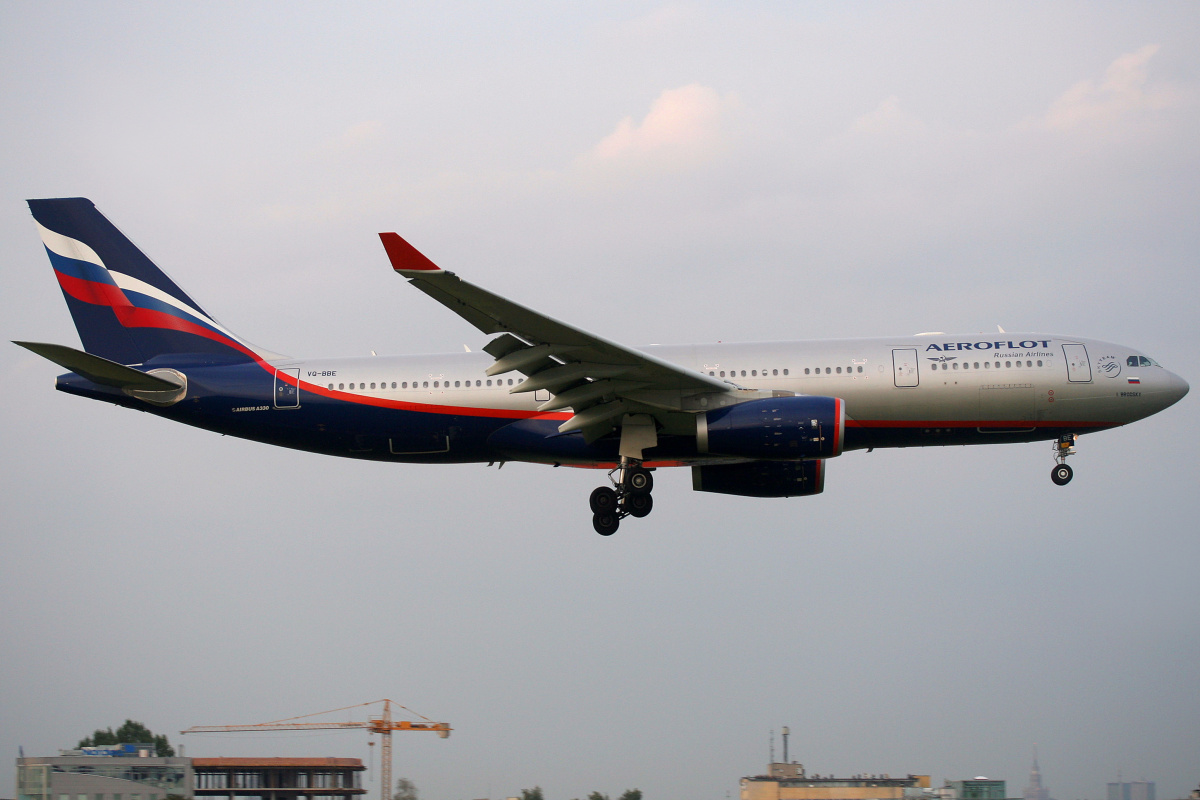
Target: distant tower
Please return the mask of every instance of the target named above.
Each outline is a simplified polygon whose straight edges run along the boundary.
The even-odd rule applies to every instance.
[[[1037,757],[1036,748],[1035,748],[1029,783],[1024,792],[1024,800],[1051,800],[1049,792],[1043,785]]]

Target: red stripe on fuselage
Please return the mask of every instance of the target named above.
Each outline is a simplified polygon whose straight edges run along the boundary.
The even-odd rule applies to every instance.
[[[1089,422],[1045,420],[1038,421],[988,420],[871,420],[846,419],[846,426],[864,428],[928,428],[932,427],[945,428],[1059,428],[1063,427],[1080,428],[1102,428],[1113,427],[1122,423],[1087,421]]]
[[[539,412],[531,410],[486,408],[437,404],[395,400],[328,389],[327,387],[297,380],[286,373],[279,373],[278,378],[310,393],[336,400],[375,407],[436,414],[514,419],[530,419],[567,420],[574,415],[566,412]],[[274,370],[264,363],[264,368]]]

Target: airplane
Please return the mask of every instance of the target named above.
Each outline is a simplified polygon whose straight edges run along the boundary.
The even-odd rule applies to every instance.
[[[826,461],[847,451],[878,448],[1052,441],[1054,484],[1068,484],[1077,436],[1134,422],[1169,407],[1190,391],[1186,382],[1137,349],[1096,340],[1038,333],[944,334],[837,340],[629,347],[587,332],[483,289],[438,266],[394,232],[378,234],[395,273],[491,337],[479,352],[381,357],[297,359],[254,346],[217,322],[84,198],[30,199],[28,204],[84,348],[42,343],[14,342],[70,371],[55,380],[59,391],[148,412],[207,430],[290,448],[351,458],[424,464],[515,461],[607,469],[611,486],[599,486],[588,498],[595,532],[611,536],[625,517],[645,517],[653,509],[653,470],[689,466],[694,490],[757,497],[811,496],[823,492]]]

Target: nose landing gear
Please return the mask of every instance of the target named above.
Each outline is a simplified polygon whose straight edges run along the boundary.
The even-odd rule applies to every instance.
[[[621,518],[628,516],[639,518],[647,516],[653,508],[651,493],[653,486],[653,478],[651,471],[641,466],[640,462],[622,456],[620,466],[608,474],[614,488],[602,486],[593,491],[589,501],[593,516],[593,527],[600,535],[609,536],[617,531]]]
[[[1067,457],[1076,453],[1073,447],[1077,438],[1076,434],[1064,434],[1054,443],[1054,448],[1056,464],[1051,473],[1051,479],[1056,485],[1063,486],[1070,482],[1073,476],[1073,469],[1065,463]]]

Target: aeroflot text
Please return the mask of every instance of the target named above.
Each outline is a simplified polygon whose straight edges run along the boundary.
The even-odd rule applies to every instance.
[[[933,343],[927,346],[926,351],[940,351],[944,352],[951,351],[975,350],[1030,349],[1039,347],[1044,348],[1049,348],[1049,340],[1026,340],[1015,344],[1011,341],[1003,342],[997,341],[975,342],[964,342],[944,343],[940,345]]]

